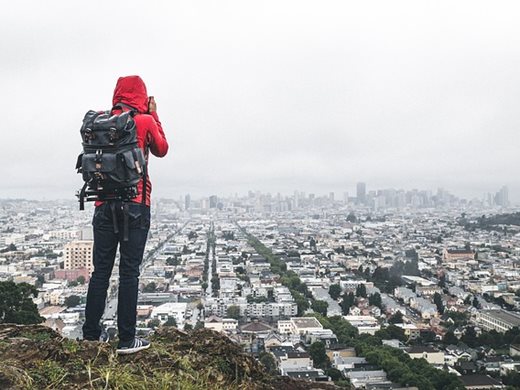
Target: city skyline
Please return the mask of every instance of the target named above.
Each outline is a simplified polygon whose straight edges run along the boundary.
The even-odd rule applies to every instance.
[[[154,198],[161,199],[178,199],[183,198],[182,203],[186,202],[185,196],[189,196],[191,201],[205,199],[209,200],[212,196],[216,196],[220,198],[243,198],[254,194],[269,195],[275,197],[279,195],[285,198],[289,198],[294,197],[296,193],[301,194],[305,197],[310,195],[317,198],[328,198],[332,197],[336,202],[345,202],[346,195],[351,201],[355,199],[358,205],[364,201],[358,202],[359,196],[359,186],[364,185],[364,198],[370,197],[391,191],[398,193],[409,193],[413,192],[430,194],[428,196],[436,196],[441,192],[462,200],[470,202],[476,201],[493,206],[499,205],[505,207],[518,205],[518,201],[512,196],[507,185],[504,185],[499,188],[492,189],[477,196],[466,197],[447,188],[440,187],[433,189],[413,187],[406,188],[396,187],[375,188],[364,182],[359,182],[350,187],[350,191],[344,190],[339,190],[335,191],[322,189],[318,191],[306,191],[299,189],[295,189],[291,191],[268,191],[256,188],[232,192],[223,192],[213,191],[205,193],[190,192],[161,195],[162,190],[160,194],[154,194]],[[40,199],[45,201],[52,200],[74,200],[77,198],[71,196],[50,198],[37,196],[20,196],[4,197],[0,196],[0,200],[19,199],[36,200]]]

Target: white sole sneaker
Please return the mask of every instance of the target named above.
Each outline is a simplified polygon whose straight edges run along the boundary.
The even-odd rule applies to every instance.
[[[126,354],[132,354],[142,350],[148,349],[150,347],[150,343],[147,341],[143,341],[140,339],[135,339],[132,345],[133,346],[125,347],[120,347],[116,349],[116,353],[121,355]]]

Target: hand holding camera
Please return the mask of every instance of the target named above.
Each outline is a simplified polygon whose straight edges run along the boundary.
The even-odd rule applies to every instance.
[[[156,102],[155,101],[153,96],[150,96],[148,100],[148,113],[156,112],[157,110]]]

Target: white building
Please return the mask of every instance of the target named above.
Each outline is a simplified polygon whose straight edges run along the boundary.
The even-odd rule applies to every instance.
[[[214,330],[218,332],[233,331],[237,329],[238,323],[237,319],[227,318],[220,318],[213,316],[209,318],[204,321],[204,327],[210,329]]]
[[[178,328],[184,328],[184,321],[185,315],[187,308],[187,303],[183,302],[168,302],[156,307],[152,310],[151,317],[153,319],[159,319],[162,323],[166,322],[170,318],[174,318],[176,322]]]
[[[412,358],[417,359],[424,358],[427,362],[433,365],[443,365],[445,362],[445,354],[441,351],[430,346],[413,346],[404,351]]]
[[[373,335],[379,330],[380,330],[380,326],[376,318],[371,316],[351,315],[347,315],[342,317],[351,324],[358,329],[359,334],[364,334],[362,333]]]
[[[284,334],[290,334],[305,335],[309,333],[323,331],[323,327],[319,321],[314,317],[293,317],[289,319],[291,320],[278,321],[278,329],[279,333]]]
[[[477,324],[487,331],[495,330],[499,332],[503,333],[510,329],[514,327],[520,327],[520,315],[515,313],[503,310],[483,310],[478,312],[477,313]]]

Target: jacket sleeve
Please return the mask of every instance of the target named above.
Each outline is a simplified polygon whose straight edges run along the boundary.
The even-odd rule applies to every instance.
[[[158,157],[163,157],[167,154],[169,147],[168,143],[165,136],[161,123],[156,112],[153,112],[151,115],[153,119],[150,123],[148,134],[148,145],[150,146],[150,150],[152,154]]]

